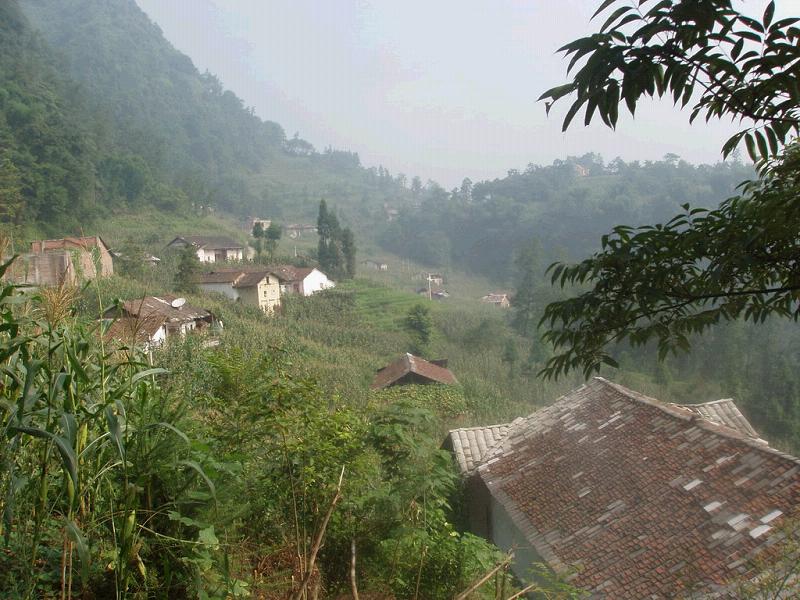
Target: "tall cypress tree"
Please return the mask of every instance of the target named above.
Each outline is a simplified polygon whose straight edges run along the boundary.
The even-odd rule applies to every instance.
[[[349,228],[345,228],[342,232],[341,237],[341,242],[342,252],[344,256],[344,273],[346,278],[350,279],[354,278],[356,270],[356,249],[354,237],[352,232]]]

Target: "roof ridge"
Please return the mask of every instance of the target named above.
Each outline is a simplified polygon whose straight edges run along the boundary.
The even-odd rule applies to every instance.
[[[457,428],[449,430],[449,434],[450,433],[461,431],[479,430],[495,428],[502,427],[507,427],[511,425],[511,421],[506,423],[501,423],[490,425],[480,426],[476,426]]]
[[[631,400],[657,408],[671,417],[686,421],[694,421],[697,426],[713,434],[736,440],[762,452],[780,457],[800,465],[800,458],[794,456],[773,447],[758,438],[753,438],[725,425],[717,423],[701,415],[694,413],[688,416],[681,413],[672,405],[661,402],[656,399],[634,391],[619,384],[614,383],[600,376],[596,376],[591,379],[614,389]]]
[[[689,407],[693,407],[706,406],[726,402],[730,402],[737,406],[735,400],[732,398],[723,398],[715,400],[699,403],[695,403],[691,404],[687,403],[673,403],[681,406]]]

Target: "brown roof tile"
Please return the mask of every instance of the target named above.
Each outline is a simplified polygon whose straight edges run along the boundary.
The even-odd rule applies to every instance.
[[[307,277],[314,269],[313,267],[297,267],[290,265],[278,265],[270,267],[270,271],[284,281],[288,282],[301,281]]]
[[[160,297],[150,296],[127,301],[122,304],[123,316],[144,319],[154,319],[158,316],[163,317],[165,321],[176,322],[186,322],[196,320],[213,320],[213,314],[204,309],[185,304],[178,308],[173,307],[171,303],[178,297],[174,295],[166,294]],[[114,312],[113,308],[106,312]]]
[[[444,368],[416,356],[407,353],[391,363],[377,373],[371,386],[372,389],[378,389],[390,386],[406,375],[413,373],[429,381],[447,384],[458,384],[457,380],[449,369]]]
[[[277,277],[270,269],[256,269],[246,267],[242,268],[217,269],[211,272],[201,274],[196,281],[202,284],[209,284],[230,283],[233,287],[240,288],[244,288],[256,286],[259,283],[266,277],[270,275]]]
[[[571,583],[594,593],[592,597],[613,599],[671,598],[683,595],[694,585],[703,590],[722,589],[733,578],[750,576],[750,558],[781,540],[780,527],[789,519],[800,517],[800,461],[746,435],[680,407],[664,404],[597,377],[590,382],[562,397],[553,404],[513,423],[504,437],[487,452],[476,472],[540,556],[557,571],[574,565],[578,570]]]
[[[149,342],[159,329],[165,323],[166,318],[160,315],[155,314],[144,318],[122,317],[114,321],[109,327],[105,335],[107,339],[115,339],[130,343],[144,343]]]
[[[89,249],[103,245],[107,251],[109,249],[108,245],[98,236],[86,236],[84,237],[67,237],[60,239],[45,240],[35,241],[31,243],[31,252],[36,253],[70,249]]]

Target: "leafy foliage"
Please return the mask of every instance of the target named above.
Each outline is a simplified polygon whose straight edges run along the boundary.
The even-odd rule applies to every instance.
[[[693,106],[691,120],[703,112],[707,119],[724,116],[752,120],[754,125],[734,135],[722,149],[728,155],[743,138],[752,157],[761,161],[761,179],[745,186],[741,195],[726,201],[716,210],[693,209],[686,203],[683,213],[663,224],[637,228],[619,227],[602,239],[602,251],[576,265],[554,264],[550,269],[554,284],[591,284],[591,290],[548,306],[541,321],[549,328],[544,337],[562,352],[551,358],[543,372],[549,378],[580,367],[586,376],[604,364],[617,365],[606,349],[611,342],[625,340],[636,346],[656,339],[662,359],[669,351],[688,350],[690,334],[702,332],[724,320],[743,318],[761,322],[770,315],[799,318],[797,265],[800,248],[798,244],[798,150],[793,146],[784,146],[788,135],[800,131],[800,100],[793,65],[798,57],[796,18],[773,21],[775,5],[770,1],[760,21],[739,14],[727,0],[715,0],[701,3],[655,2],[646,13],[626,3],[614,10],[599,33],[564,46],[563,50],[571,56],[570,69],[584,58],[584,66],[576,72],[571,83],[546,92],[542,97],[554,101],[572,94],[576,97],[563,123],[566,129],[576,112],[585,105],[585,121],[588,125],[596,111],[608,126],[616,125],[618,104],[625,101],[632,113],[641,96],[671,94],[685,106],[692,101],[694,89],[702,89]],[[596,15],[619,3],[613,0],[604,2]],[[639,28],[631,33],[623,33],[633,23]]]
[[[412,353],[423,356],[427,354],[431,340],[433,327],[429,307],[418,303],[409,310],[405,318],[404,325],[406,329],[411,335],[414,341],[412,349]]]
[[[546,166],[530,164],[523,170],[511,170],[506,178],[474,183],[470,196],[447,194],[432,184],[420,191],[420,207],[407,207],[381,232],[379,242],[388,250],[427,265],[461,270],[482,275],[502,286],[515,277],[514,258],[535,240],[538,245],[536,279],[550,262],[584,256],[598,248],[600,236],[619,223],[656,222],[669,219],[685,203],[714,205],[734,192],[736,185],[753,174],[753,170],[737,162],[694,166],[672,155],[659,161],[625,162],[618,158],[607,163],[595,153],[556,161]]]
[[[669,96],[683,107],[692,103],[690,121],[703,114],[707,122],[712,118],[748,119],[752,124],[729,139],[723,147],[723,156],[729,155],[743,139],[752,160],[767,161],[778,156],[789,135],[800,133],[800,92],[796,84],[795,64],[800,57],[798,18],[774,20],[775,1],[768,2],[761,19],[753,19],[737,11],[730,0],[710,0],[694,2],[644,0],[635,4],[626,0],[610,0],[602,3],[593,16],[611,12],[597,34],[571,42],[560,49],[570,58],[569,72],[584,58],[581,68],[576,71],[571,82],[546,91],[539,100],[547,100],[548,111],[553,102],[573,94],[575,98],[564,120],[563,129],[567,129],[575,115],[585,106],[584,122],[588,126],[595,113],[611,128],[617,124],[619,106],[623,101],[632,115],[643,96]]]
[[[335,279],[351,279],[355,276],[356,254],[356,248],[353,233],[349,228],[342,228],[335,213],[328,210],[326,202],[323,198],[320,202],[317,223],[317,228],[319,237],[317,255],[320,267],[325,273]]]
[[[151,367],[135,352],[112,353],[103,343],[100,335],[61,311],[50,310],[45,304],[70,298],[51,295],[32,299],[34,311],[20,315],[21,302],[27,300],[6,285],[0,294],[0,359],[3,369],[0,403],[0,425],[5,433],[0,446],[3,524],[1,529],[11,553],[1,553],[0,585],[6,595],[43,596],[72,593],[73,586],[123,597],[149,588],[170,595],[203,589],[205,576],[198,561],[200,553],[219,549],[202,517],[213,505],[217,490],[204,466],[209,458],[183,431],[184,405],[165,398],[157,379],[166,371]],[[203,567],[212,579],[215,560]],[[73,569],[80,571],[80,584],[73,582]]]

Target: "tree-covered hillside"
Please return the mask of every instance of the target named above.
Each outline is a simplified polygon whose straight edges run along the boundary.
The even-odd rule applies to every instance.
[[[287,138],[280,124],[262,120],[212,74],[199,72],[188,57],[176,50],[133,0],[21,0],[22,9],[50,47],[57,50],[57,64],[77,85],[70,87],[69,101],[85,103],[91,115],[86,124],[100,147],[114,149],[118,156],[96,164],[98,174],[110,180],[108,194],[116,192],[134,206],[137,189],[154,180],[181,191],[181,198],[166,200],[160,195],[152,200],[167,210],[184,211],[202,206],[222,210],[239,216],[256,215],[297,220],[313,219],[321,195],[331,200],[351,217],[370,222],[383,214],[383,203],[400,204],[410,193],[383,168],[363,168],[356,153],[331,149],[318,152],[312,144],[298,137]]]
[[[738,162],[693,166],[675,156],[666,156],[663,161],[629,162],[616,159],[607,165],[596,154],[556,161],[550,166],[529,165],[524,171],[510,170],[506,178],[472,184],[469,180],[449,193],[434,184],[423,190],[420,206],[407,208],[382,236],[382,243],[387,249],[434,266],[452,266],[479,272],[504,284],[512,273],[513,256],[533,239],[537,240],[543,265],[558,258],[576,257],[598,248],[601,236],[618,224],[655,223],[669,218],[686,202],[703,206],[715,206],[733,193],[737,185],[752,175],[752,169]]]
[[[81,128],[76,108],[63,100],[68,84],[59,78],[46,50],[31,30],[15,0],[0,2],[0,221],[17,225],[26,221],[72,221],[91,206],[94,177],[93,156],[95,150],[87,133]]]

